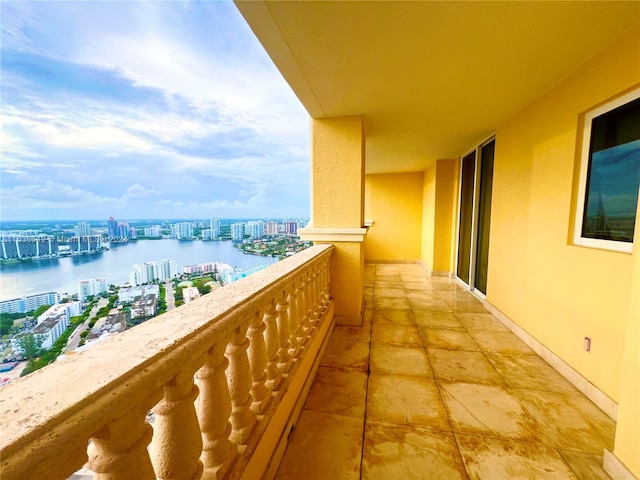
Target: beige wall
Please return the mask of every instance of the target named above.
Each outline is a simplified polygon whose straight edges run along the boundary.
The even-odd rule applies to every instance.
[[[373,225],[369,230],[364,243],[366,261],[383,260],[420,260],[423,176],[422,172],[409,173],[380,174],[366,175],[365,182],[365,219],[374,221]]]
[[[632,263],[631,255],[570,245],[569,236],[575,200],[572,196],[576,171],[579,117],[584,112],[622,92],[640,81],[640,29],[635,28],[497,130],[492,207],[490,255],[487,299],[617,402],[620,393],[623,355],[630,302]],[[582,349],[584,335],[592,338],[592,350],[589,354]]]

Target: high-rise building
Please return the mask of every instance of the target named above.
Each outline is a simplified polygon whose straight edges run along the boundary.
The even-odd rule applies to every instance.
[[[90,236],[91,234],[91,228],[89,224],[85,222],[79,222],[74,228],[74,230],[75,236],[79,237],[83,237]]]
[[[218,218],[214,218],[210,220],[210,222],[211,238],[215,239],[219,238],[220,234],[220,223]]]
[[[246,224],[245,229],[245,233],[249,235],[253,239],[262,238],[265,233],[265,225],[263,221],[251,221]]]
[[[59,303],[61,295],[57,292],[46,292],[48,293],[37,294],[8,300],[0,301],[0,313],[24,313],[32,311],[43,305],[54,305]]]
[[[231,225],[231,232],[232,240],[235,241],[239,241],[243,240],[245,231],[244,232],[245,226],[243,223],[234,223],[232,224]]]
[[[129,238],[132,239],[137,239],[137,230],[135,227],[131,227],[130,229]]]
[[[285,233],[293,235],[297,234],[298,222],[294,221],[286,221],[284,224],[284,229]]]
[[[270,221],[266,223],[265,227],[265,231],[266,235],[274,236],[278,235],[279,226],[277,222],[273,221]]]
[[[186,239],[193,238],[194,236],[193,228],[193,224],[189,222],[183,222],[175,224],[170,226],[170,230],[172,238],[181,239]]]
[[[118,236],[118,222],[113,218],[115,217],[110,217],[108,221],[108,237],[111,238],[117,238]]]
[[[90,296],[94,296],[106,291],[108,289],[106,280],[102,278],[92,279],[84,280],[78,283],[78,300],[83,301]]]
[[[122,238],[129,238],[130,234],[130,227],[128,223],[126,222],[118,222],[118,232],[117,237]]]
[[[172,278],[178,276],[178,269],[176,261],[167,259],[157,262],[158,261],[147,262],[143,264],[133,264],[133,270],[129,275],[129,284],[136,286],[151,283],[155,281],[164,281]]]
[[[160,237],[161,235],[161,228],[158,224],[153,226],[144,228],[144,236],[147,237]]]

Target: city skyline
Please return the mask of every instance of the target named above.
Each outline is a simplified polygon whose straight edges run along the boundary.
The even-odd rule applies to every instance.
[[[231,2],[2,2],[2,115],[1,216],[3,221],[92,220],[99,218],[230,218],[309,217],[309,117],[263,50]]]

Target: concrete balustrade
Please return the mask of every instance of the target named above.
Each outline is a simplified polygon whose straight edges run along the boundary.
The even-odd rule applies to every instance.
[[[264,270],[116,336],[4,387],[0,400],[2,412],[0,450],[3,480],[34,478],[65,479],[84,465],[93,471],[96,479],[124,480],[135,479],[191,480],[204,479],[267,478],[275,472],[290,429],[295,421],[333,327],[333,305],[328,295],[331,245],[314,246]]]

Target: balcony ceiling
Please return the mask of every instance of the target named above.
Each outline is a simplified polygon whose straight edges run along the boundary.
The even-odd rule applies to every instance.
[[[367,134],[366,169],[368,173],[420,171],[436,159],[457,157],[494,132],[499,126],[601,50],[640,20],[640,2],[395,2],[346,2],[246,1],[237,0],[236,5],[288,83],[313,118],[364,114]]]

